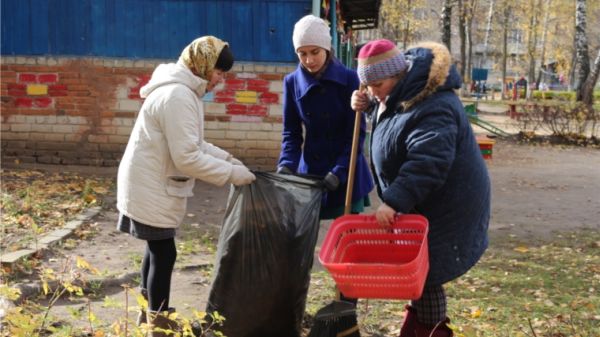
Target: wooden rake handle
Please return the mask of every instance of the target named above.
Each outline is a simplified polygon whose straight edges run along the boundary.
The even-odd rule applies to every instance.
[[[355,111],[355,117],[353,133],[351,152],[349,167],[348,179],[346,195],[345,202],[344,215],[350,214],[351,210],[352,200],[352,196],[355,174],[356,168],[356,164],[358,152],[358,147],[360,131],[361,119],[362,111]],[[364,91],[366,89],[361,85],[359,89],[360,91]]]

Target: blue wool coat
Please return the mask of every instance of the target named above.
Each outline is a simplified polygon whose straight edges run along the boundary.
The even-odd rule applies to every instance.
[[[488,246],[487,233],[490,215],[490,182],[486,166],[461,102],[453,90],[460,87],[461,78],[452,64],[447,48],[435,43],[429,43],[404,53],[411,66],[405,77],[395,86],[386,103],[387,108],[374,123],[371,147],[372,163],[379,195],[385,203],[401,213],[420,213],[429,220],[429,245],[430,269],[427,280],[427,285],[440,285],[458,277],[468,271],[480,258]]]
[[[359,87],[359,81],[356,72],[347,68],[333,57],[318,80],[299,65],[297,69],[284,78],[283,119],[282,146],[278,166],[286,166],[294,172],[324,177],[330,171],[340,179],[340,186],[336,191],[326,193],[323,207],[339,207],[344,206],[355,115],[350,105],[351,93]],[[352,198],[353,202],[368,195],[374,186],[367,162],[363,154],[363,147],[366,125],[364,115],[361,120],[360,137]]]

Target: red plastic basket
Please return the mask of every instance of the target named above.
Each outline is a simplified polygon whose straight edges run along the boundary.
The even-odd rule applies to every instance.
[[[428,247],[427,240],[428,222],[425,217],[413,214],[403,214],[396,217],[395,222],[391,227],[385,228],[378,225],[374,215],[347,215],[337,218],[332,224],[327,234],[319,255],[319,260],[332,276],[339,289],[346,297],[357,298],[401,299],[420,299],[429,268]]]

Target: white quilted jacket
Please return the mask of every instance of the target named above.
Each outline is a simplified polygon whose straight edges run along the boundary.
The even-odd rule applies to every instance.
[[[140,94],[145,100],[136,121],[118,170],[117,191],[117,206],[120,212],[144,224],[162,228],[177,228],[185,215],[187,197],[191,196],[196,178],[220,186],[227,183],[232,171],[232,165],[227,160],[230,154],[218,147],[204,141],[204,113],[201,98],[204,94],[207,82],[196,77],[184,64],[160,64],[155,70],[148,84],[141,88]]]

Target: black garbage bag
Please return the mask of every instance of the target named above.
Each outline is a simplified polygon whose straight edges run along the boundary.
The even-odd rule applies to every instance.
[[[310,275],[319,226],[319,214],[323,189],[319,181],[298,176],[261,172],[254,172],[257,179],[250,185],[234,188],[230,194],[224,220],[219,239],[215,269],[206,312],[216,312],[225,317],[224,326],[217,329],[229,337],[299,337],[310,279]]]

